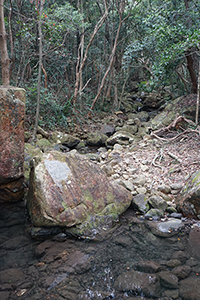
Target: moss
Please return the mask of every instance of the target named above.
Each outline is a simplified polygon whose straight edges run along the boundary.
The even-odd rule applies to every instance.
[[[198,181],[197,184],[198,186],[200,183],[200,173],[198,170],[197,175],[196,174],[193,174],[197,176],[194,177],[194,179],[192,179],[192,183],[196,183],[194,182]]]

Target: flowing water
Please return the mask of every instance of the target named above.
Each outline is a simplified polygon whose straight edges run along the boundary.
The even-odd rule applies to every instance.
[[[0,300],[25,299],[31,300],[38,299],[55,299],[84,300],[89,299],[93,300],[102,299],[161,299],[165,300],[170,299],[196,299],[199,287],[198,275],[200,271],[200,263],[187,253],[189,227],[168,238],[164,238],[154,235],[142,219],[136,217],[134,211],[130,209],[120,217],[120,222],[112,232],[100,241],[67,237],[61,232],[53,238],[39,241],[31,238],[27,231],[30,225],[24,204],[20,203],[17,204],[1,204],[0,213]],[[174,278],[170,273],[175,267],[178,263],[189,272],[180,278],[181,270],[179,274],[179,283]],[[196,293],[184,293],[183,285],[184,278],[190,279],[197,284],[193,288]],[[160,277],[161,272],[168,272],[168,278]],[[149,283],[145,283],[148,277]]]

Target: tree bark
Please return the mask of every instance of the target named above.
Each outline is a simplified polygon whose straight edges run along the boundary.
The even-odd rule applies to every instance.
[[[34,135],[34,139],[35,137],[37,132],[39,117],[40,101],[41,83],[41,78],[42,60],[42,35],[41,22],[41,18],[44,4],[44,0],[42,0],[40,4],[40,10],[38,18],[38,24],[39,42],[39,62],[38,77],[37,94],[37,105],[35,121]]]
[[[190,75],[192,86],[192,91],[195,95],[197,92],[197,79],[196,74],[194,69],[193,60],[192,54],[190,50],[189,49],[186,53],[187,67]]]
[[[105,10],[105,12],[101,19],[98,22],[95,27],[92,35],[89,42],[85,52],[85,54],[81,64],[80,65],[79,70],[78,68],[80,61],[80,53],[79,55],[76,70],[76,79],[74,95],[73,100],[74,106],[76,103],[77,98],[78,94],[80,81],[80,76],[84,66],[85,62],[86,61],[88,52],[93,40],[99,29],[100,29],[104,22],[108,14],[107,5],[106,6],[106,1],[104,0]]]
[[[200,93],[200,58],[199,61],[199,68],[198,81],[197,96],[196,111],[196,115],[195,122],[197,126],[198,124],[199,111],[199,107]]]
[[[10,82],[9,71],[9,64],[10,62],[7,49],[7,44],[6,37],[7,35],[5,30],[4,15],[4,9],[3,11],[4,4],[4,0],[0,0],[0,44],[1,58],[2,76],[2,82],[3,86],[9,86]]]

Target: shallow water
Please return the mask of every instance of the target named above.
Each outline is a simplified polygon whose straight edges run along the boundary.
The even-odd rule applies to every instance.
[[[193,258],[192,259],[187,251],[188,239],[188,230],[181,231],[169,238],[164,238],[156,236],[145,226],[145,222],[136,217],[134,211],[130,209],[120,217],[120,222],[114,231],[103,241],[85,240],[74,238],[68,238],[61,242],[53,240],[39,241],[32,239],[27,232],[29,221],[24,204],[7,204],[1,205],[0,214],[0,296],[0,300],[31,299],[67,299],[71,300],[88,299],[115,299],[119,300],[124,299],[199,299],[190,295],[186,297],[181,295],[180,282],[181,278],[177,287],[171,283],[159,283],[158,292],[154,293],[143,288],[127,289],[122,290],[116,284],[118,276],[126,272],[138,271],[144,274],[150,271],[144,269],[144,262],[149,261],[159,264],[162,270],[171,271],[174,266],[170,266],[168,262],[172,259],[179,259],[182,265],[191,267],[189,278],[196,279],[200,270],[200,263]],[[198,279],[196,284],[200,285]]]

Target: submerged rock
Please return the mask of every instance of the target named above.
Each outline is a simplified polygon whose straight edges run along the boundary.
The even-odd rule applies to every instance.
[[[155,297],[159,297],[159,288],[160,288],[158,276],[156,274],[152,274],[135,271],[129,271],[119,275],[115,282],[114,286],[118,291],[129,292],[139,295],[144,295],[148,297],[152,296]]]
[[[163,237],[169,237],[174,235],[178,233],[179,231],[184,225],[182,221],[178,219],[170,218],[170,219],[164,222],[158,222],[150,221],[146,221],[146,226],[151,229],[152,233],[158,236]]]
[[[103,228],[107,222],[110,224],[110,219],[114,220],[129,207],[133,196],[124,187],[110,183],[104,172],[95,164],[88,160],[85,156],[75,153],[68,153],[68,154],[52,151],[35,158],[32,164],[30,176],[30,186],[28,198],[28,205],[29,211],[32,221],[35,226],[65,226],[69,227],[74,226],[74,233],[81,235],[92,232],[94,228],[98,231],[98,225]]]
[[[182,299],[188,299],[195,300],[199,300],[200,290],[200,278],[198,277],[191,277],[184,279],[180,281],[179,286],[180,284],[180,297],[182,297]]]
[[[194,224],[192,228],[190,230],[188,242],[188,250],[191,256],[196,258],[196,259],[200,260],[200,250],[199,252],[200,246],[200,224],[198,223],[199,224]]]

